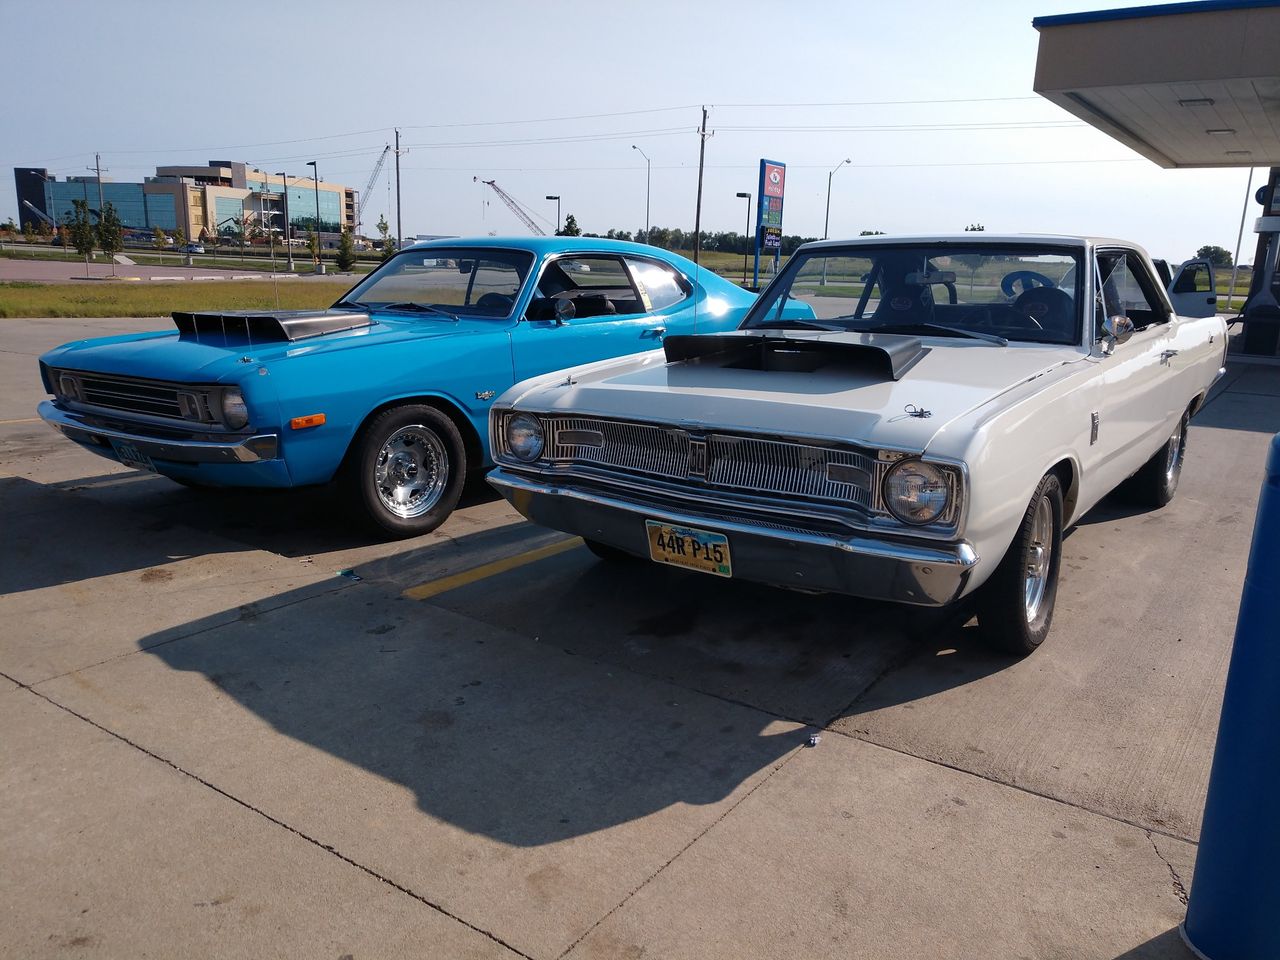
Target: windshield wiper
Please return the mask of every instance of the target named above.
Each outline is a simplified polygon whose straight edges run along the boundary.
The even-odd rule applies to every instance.
[[[457,315],[432,305],[409,301],[387,303],[378,309],[421,312],[441,315],[455,322],[460,319]]]
[[[849,332],[846,327],[822,323],[810,320],[794,318],[780,319],[768,323],[754,324],[749,329],[776,329],[793,328],[810,329],[834,332]]]
[[[919,331],[935,332],[976,339],[1003,347],[1008,345],[1007,339],[994,334],[985,333],[928,322],[913,322],[911,323],[887,323],[865,328],[863,332],[900,333],[921,332]]]
[[[344,299],[333,304],[332,308],[342,308],[362,310],[368,309],[362,304],[357,302]]]

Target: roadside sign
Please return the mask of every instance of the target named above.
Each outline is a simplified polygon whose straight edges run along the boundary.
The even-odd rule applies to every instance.
[[[775,262],[780,255],[783,221],[783,213],[786,179],[786,164],[781,162],[761,158],[760,163],[758,189],[756,195],[758,199],[755,235],[755,260],[753,286],[759,288],[759,266],[761,250],[773,251]]]

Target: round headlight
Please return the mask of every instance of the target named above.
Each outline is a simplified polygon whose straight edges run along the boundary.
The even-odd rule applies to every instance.
[[[541,455],[544,447],[544,430],[539,418],[529,414],[521,413],[508,418],[506,426],[506,435],[508,446],[514,456],[523,461],[532,462]]]
[[[222,419],[227,426],[233,429],[240,429],[247,425],[249,420],[248,411],[241,390],[234,388],[230,388],[223,391],[222,398]]]
[[[947,477],[940,469],[917,459],[908,459],[899,462],[888,471],[883,482],[883,494],[886,507],[896,518],[905,523],[916,525],[926,524],[934,521],[944,513],[949,505],[951,492]]]

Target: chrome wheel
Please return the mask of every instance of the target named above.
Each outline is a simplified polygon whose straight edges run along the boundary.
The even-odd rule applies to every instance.
[[[381,505],[395,516],[406,519],[419,517],[431,510],[441,499],[449,482],[449,456],[444,444],[435,432],[419,423],[401,427],[389,436],[380,449],[374,467],[374,483]]]
[[[1024,587],[1024,613],[1028,624],[1033,623],[1039,613],[1045,594],[1052,563],[1053,541],[1053,507],[1047,497],[1041,497],[1037,503],[1030,533],[1023,583]]]
[[[1180,420],[1174,433],[1168,442],[1166,449],[1165,476],[1166,483],[1171,486],[1176,482],[1181,468],[1185,451],[1184,434],[1184,421]]]

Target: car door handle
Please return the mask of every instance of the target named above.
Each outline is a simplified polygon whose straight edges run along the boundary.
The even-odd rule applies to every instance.
[[[1167,349],[1161,352],[1160,359],[1162,363],[1167,363],[1174,357],[1178,355],[1179,351],[1175,349]]]
[[[644,332],[644,336],[659,339],[663,338],[667,332],[667,328],[664,326],[656,326],[658,327],[647,328]]]

